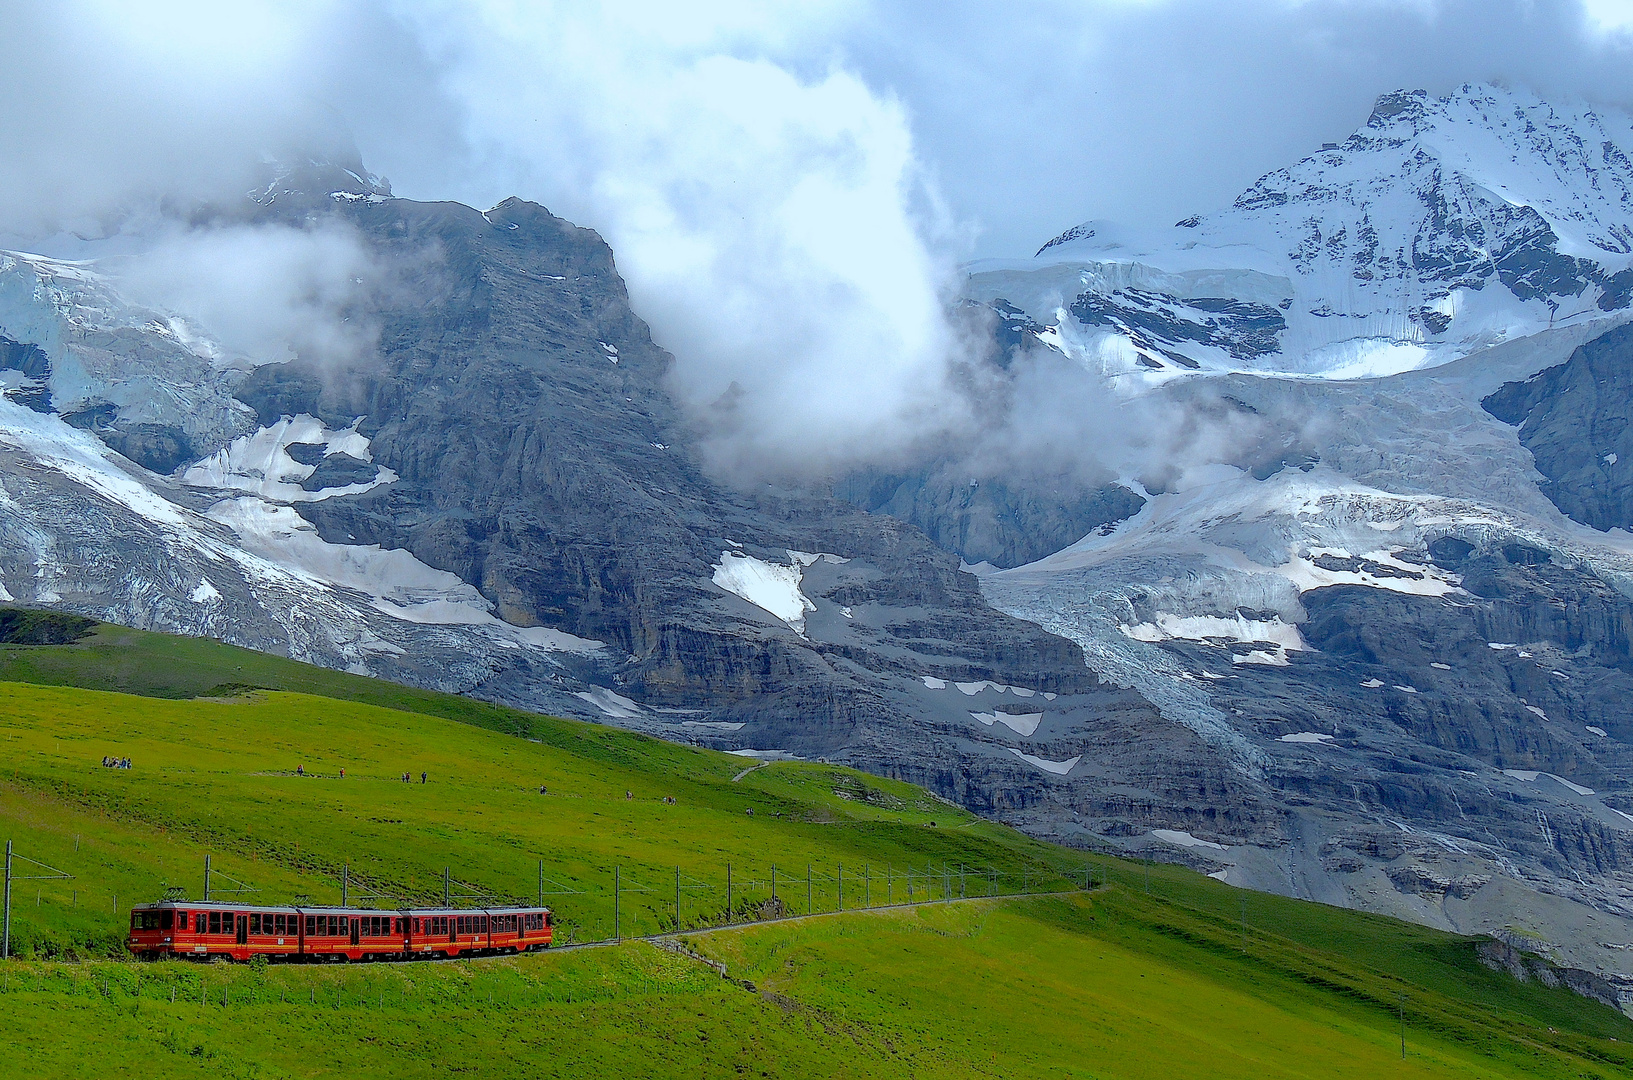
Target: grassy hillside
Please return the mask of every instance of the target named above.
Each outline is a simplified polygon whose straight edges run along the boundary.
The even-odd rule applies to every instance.
[[[787,762],[750,771],[743,759],[345,676],[225,647],[103,627],[76,644],[0,647],[0,698],[0,830],[22,854],[75,876],[18,883],[12,935],[24,958],[0,968],[0,1045],[10,1076],[417,1076],[456,1070],[475,1076],[1261,1076],[1616,1076],[1632,1070],[1633,1024],[1606,1007],[1480,968],[1469,940],[1377,917],[1236,890],[1176,867],[1146,867],[1052,847],[958,811],[914,788],[830,766]],[[218,872],[256,889],[251,901],[339,900],[341,867],[381,905],[441,899],[443,866],[452,867],[456,896],[534,897],[541,863],[564,936],[587,942],[613,933],[613,873],[622,881],[618,921],[624,936],[674,930],[677,871],[681,927],[694,929],[769,913],[773,866],[784,913],[811,908],[834,911],[843,867],[845,915],[704,931],[687,942],[731,975],[640,942],[480,963],[269,968],[113,961],[129,904],[177,887],[197,898],[206,851]],[[874,911],[856,910],[886,900],[1073,888],[1093,879],[1093,891]],[[1397,1027],[1404,1010],[1409,1056],[1400,1061]],[[131,758],[131,770],[102,768],[106,755]],[[230,684],[280,687],[243,694]]]
[[[1033,882],[1064,887],[1067,878],[1038,869],[1046,861],[1081,878],[1085,857],[1050,848],[928,798],[918,789],[829,766],[790,763],[751,771],[744,760],[585,724],[554,722],[554,745],[404,712],[309,695],[262,691],[234,699],[173,701],[59,687],[0,684],[0,800],[0,821],[28,839],[22,853],[77,875],[72,882],[40,882],[18,941],[41,952],[95,951],[119,931],[111,919],[115,897],[153,899],[172,885],[200,894],[204,853],[213,852],[214,869],[259,889],[256,898],[281,903],[303,893],[317,902],[339,902],[343,866],[349,867],[354,899],[374,891],[382,905],[440,900],[445,866],[456,881],[455,894],[524,898],[537,895],[540,866],[568,937],[593,940],[613,934],[615,873],[621,888],[620,927],[626,935],[675,928],[675,875],[680,873],[682,925],[725,920],[727,867],[738,916],[769,900],[774,866],[785,906],[803,911],[808,900],[817,911],[838,906],[840,867],[849,867],[848,907],[895,898],[947,890],[946,867],[972,867],[952,887],[983,892],[994,868],[1007,892]],[[99,765],[109,755],[134,762],[128,771]]]

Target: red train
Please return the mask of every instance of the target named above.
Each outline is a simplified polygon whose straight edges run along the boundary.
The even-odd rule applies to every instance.
[[[262,954],[271,959],[310,960],[394,960],[520,953],[549,947],[553,934],[553,914],[547,907],[501,907],[482,909],[418,909],[391,911],[334,907],[253,907],[215,902],[163,901],[132,908],[128,949],[139,958],[186,957],[201,959],[220,957],[243,961]]]

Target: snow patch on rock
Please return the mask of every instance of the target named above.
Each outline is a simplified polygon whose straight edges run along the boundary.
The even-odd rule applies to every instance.
[[[749,602],[781,620],[803,636],[805,614],[816,610],[815,605],[800,591],[803,569],[799,564],[785,566],[765,561],[752,556],[725,551],[714,569],[712,580],[715,585]]]
[[[280,502],[319,501],[337,496],[361,493],[399,479],[393,471],[378,465],[373,480],[310,492],[299,485],[317,471],[317,466],[298,462],[287,451],[294,444],[323,445],[325,458],[339,453],[372,463],[368,439],[354,427],[333,432],[312,416],[301,414],[234,440],[229,445],[186,469],[181,481],[193,487],[243,491]]]
[[[609,689],[597,686],[588,691],[578,692],[575,696],[593,705],[605,715],[613,719],[631,719],[643,715],[643,710],[636,702]]]
[[[1002,724],[1019,734],[1028,738],[1035,733],[1045,715],[1044,713],[1013,714],[995,710],[989,713],[971,712],[971,717],[990,727],[996,724]]]
[[[1228,846],[1206,841],[1196,837],[1187,831],[1163,829],[1155,829],[1151,834],[1160,840],[1183,847],[1206,848],[1223,851],[1228,850]]]
[[[1015,748],[1005,748],[1018,758],[1041,769],[1046,772],[1056,775],[1066,776],[1081,759],[1081,755],[1076,755],[1063,761],[1054,761],[1027,754]]]

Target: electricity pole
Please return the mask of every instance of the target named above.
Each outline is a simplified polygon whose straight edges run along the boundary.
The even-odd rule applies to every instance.
[[[208,853],[205,858],[204,877],[204,886],[203,899],[207,904],[210,900],[211,857]]]
[[[621,867],[615,866],[615,903],[614,907],[615,929],[614,941],[621,941],[620,907]]]
[[[1407,995],[1403,993],[1396,993],[1399,1013],[1400,1035],[1400,1050],[1402,1061],[1406,1056],[1406,1046],[1404,1032],[1404,1005]]]
[[[12,881],[12,865],[13,843],[9,838],[6,844],[4,874],[4,921],[3,942],[0,946],[0,959],[9,959],[9,947]]]

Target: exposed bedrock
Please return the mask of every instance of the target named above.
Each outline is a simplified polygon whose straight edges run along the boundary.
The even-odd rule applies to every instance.
[[[1525,381],[1507,383],[1483,401],[1485,408],[1504,422],[1517,426],[1519,440],[1531,453],[1544,479],[1540,488],[1570,518],[1600,530],[1633,528],[1633,359],[1633,325],[1624,325],[1580,346],[1566,363],[1550,368]]]

